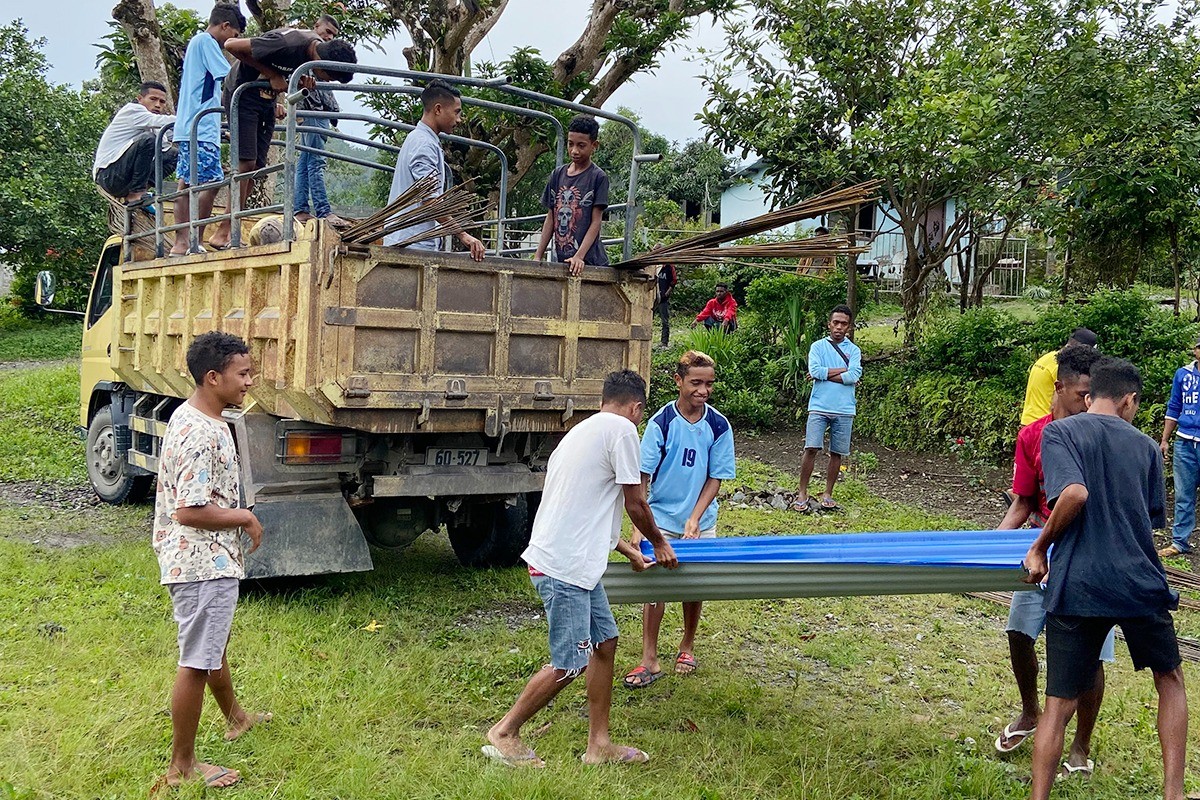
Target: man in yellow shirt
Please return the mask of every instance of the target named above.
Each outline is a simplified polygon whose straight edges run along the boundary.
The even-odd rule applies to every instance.
[[[1058,373],[1057,350],[1042,355],[1032,366],[1029,373],[1024,403],[1020,423],[1022,427],[1028,425],[1049,414]],[[1097,344],[1097,335],[1089,329],[1081,327],[1074,330],[1066,345],[1077,344],[1095,348]]]

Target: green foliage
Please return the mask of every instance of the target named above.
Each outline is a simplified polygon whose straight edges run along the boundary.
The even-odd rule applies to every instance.
[[[128,37],[118,22],[110,19],[107,24],[111,30],[95,46],[99,51],[95,64],[100,73],[100,80],[105,92],[113,101],[110,111],[135,98],[141,80],[134,52]],[[155,6],[155,16],[160,28],[163,56],[169,78],[169,92],[172,97],[179,85],[183,59],[188,44],[195,34],[205,29],[208,20],[192,9],[178,7],[170,3]]]
[[[45,78],[49,66],[43,53],[45,39],[32,39],[20,21],[0,27],[0,105],[8,110],[8,118],[0,130],[0,251],[16,273],[12,293],[25,308],[32,308],[32,279],[39,269],[54,269],[60,281],[57,301],[69,308],[81,308],[89,290],[92,267],[107,230],[105,208],[92,183],[90,172],[97,142],[108,121],[108,112],[94,94],[51,83]]]
[[[930,327],[920,342],[920,363],[927,370],[940,371],[951,365],[959,369],[966,369],[971,375],[982,376],[1003,372],[1005,356],[1020,332],[1019,322],[1010,314],[985,306],[943,319],[942,324]]]
[[[55,315],[46,319],[32,320],[19,314],[15,308],[0,306],[0,363],[22,361],[72,359],[79,358],[82,326],[79,321]]]
[[[79,412],[79,366],[72,364],[28,370],[0,371],[0,481],[30,481],[81,484],[87,480],[83,461],[83,444],[75,433]]]
[[[1102,353],[1131,360],[1142,373],[1145,389],[1136,425],[1155,436],[1160,432],[1174,371],[1187,362],[1189,348],[1200,332],[1200,326],[1162,309],[1140,292],[1107,290],[1091,295],[1081,303],[1053,307],[1030,325],[1022,325],[1009,313],[987,308],[939,317],[918,342],[916,350],[909,358],[867,368],[858,392],[859,408],[855,429],[889,446],[956,451],[971,459],[1005,459],[1012,453],[1029,367],[1041,354],[1061,348],[1074,328],[1082,326],[1097,332]]]

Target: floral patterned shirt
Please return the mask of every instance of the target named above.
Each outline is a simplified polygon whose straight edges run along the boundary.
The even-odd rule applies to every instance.
[[[212,503],[223,508],[236,508],[239,504],[239,464],[233,438],[228,425],[203,413],[185,401],[172,414],[162,444],[157,483],[153,545],[159,561],[162,584],[187,583],[230,577],[241,579],[245,576],[238,528],[216,531],[203,530],[179,524],[175,513],[178,508],[202,506]]]

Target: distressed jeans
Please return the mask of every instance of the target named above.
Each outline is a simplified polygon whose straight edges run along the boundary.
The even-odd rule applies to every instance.
[[[1175,496],[1174,522],[1172,532],[1172,540],[1177,549],[1187,553],[1191,548],[1189,541],[1196,524],[1196,511],[1197,485],[1200,480],[1200,443],[1176,436],[1174,440],[1173,465]]]
[[[332,212],[328,198],[325,183],[326,156],[322,153],[300,151],[296,164],[294,203],[294,214],[310,213],[319,218],[324,218]],[[327,136],[313,133],[303,133],[300,137],[300,144],[311,148],[324,150]],[[311,127],[330,128],[330,120],[322,118],[304,118],[303,125]],[[309,203],[311,194],[311,208]]]

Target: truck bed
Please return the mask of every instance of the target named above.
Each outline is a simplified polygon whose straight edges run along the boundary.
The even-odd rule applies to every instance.
[[[296,241],[199,255],[122,264],[118,293],[119,339],[111,360],[121,380],[140,390],[184,398],[192,389],[183,356],[193,336],[214,329],[240,335],[250,344],[258,375],[250,396],[258,407],[272,414],[377,433],[485,433],[562,431],[599,407],[603,375],[623,367],[649,374],[653,281],[642,275],[589,266],[582,278],[568,278],[562,265],[493,257],[474,263],[468,256],[380,246],[344,246],[331,227],[314,221],[302,228]]]

